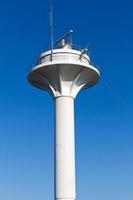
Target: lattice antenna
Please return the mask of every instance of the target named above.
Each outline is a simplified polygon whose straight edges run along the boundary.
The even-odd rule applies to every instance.
[[[52,62],[53,53],[54,41],[53,43],[54,38],[53,25],[53,5],[51,1],[49,16],[50,24],[50,28],[51,42],[51,60]]]

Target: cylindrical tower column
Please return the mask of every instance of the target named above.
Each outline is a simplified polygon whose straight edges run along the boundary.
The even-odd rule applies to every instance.
[[[72,97],[66,96],[61,96],[56,98],[55,99],[55,200],[72,200],[76,199],[75,184],[75,152],[74,131],[74,100]]]
[[[41,53],[37,65],[33,66],[28,76],[29,82],[34,86],[45,91],[48,91],[51,96],[55,99],[55,200],[76,200],[75,181],[75,155],[74,132],[74,99],[77,95],[80,90],[88,88],[96,84],[100,78],[100,74],[98,70],[91,64],[89,56],[87,54],[86,49],[81,50],[69,49],[72,46],[70,45],[68,49],[63,46],[60,46],[64,48],[54,49],[53,50],[51,55],[51,50]]]

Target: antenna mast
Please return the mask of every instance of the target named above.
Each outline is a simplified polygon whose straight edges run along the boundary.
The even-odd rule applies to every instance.
[[[50,10],[50,15],[49,13],[50,21],[50,28],[51,42],[51,60],[52,62],[53,48],[53,44],[54,46],[53,41],[53,6],[51,1]]]

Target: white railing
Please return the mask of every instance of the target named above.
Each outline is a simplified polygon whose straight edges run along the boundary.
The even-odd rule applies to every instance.
[[[87,58],[82,55],[82,56],[74,54],[71,54],[67,53],[69,54],[65,53],[67,54],[63,53],[64,54],[60,53],[56,53],[58,54],[53,54],[52,57],[52,62],[61,62],[65,63],[76,62],[83,62],[87,64],[89,63],[87,62],[89,62]],[[51,56],[50,54],[45,56],[41,58],[40,59],[40,64],[45,63],[51,62]]]

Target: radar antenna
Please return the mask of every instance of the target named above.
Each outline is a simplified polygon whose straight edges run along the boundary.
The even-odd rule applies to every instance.
[[[63,48],[64,46],[69,45],[69,48],[71,48],[72,44],[72,36],[73,30],[71,30],[67,32],[57,40],[54,44],[56,46],[57,44],[58,48]]]

